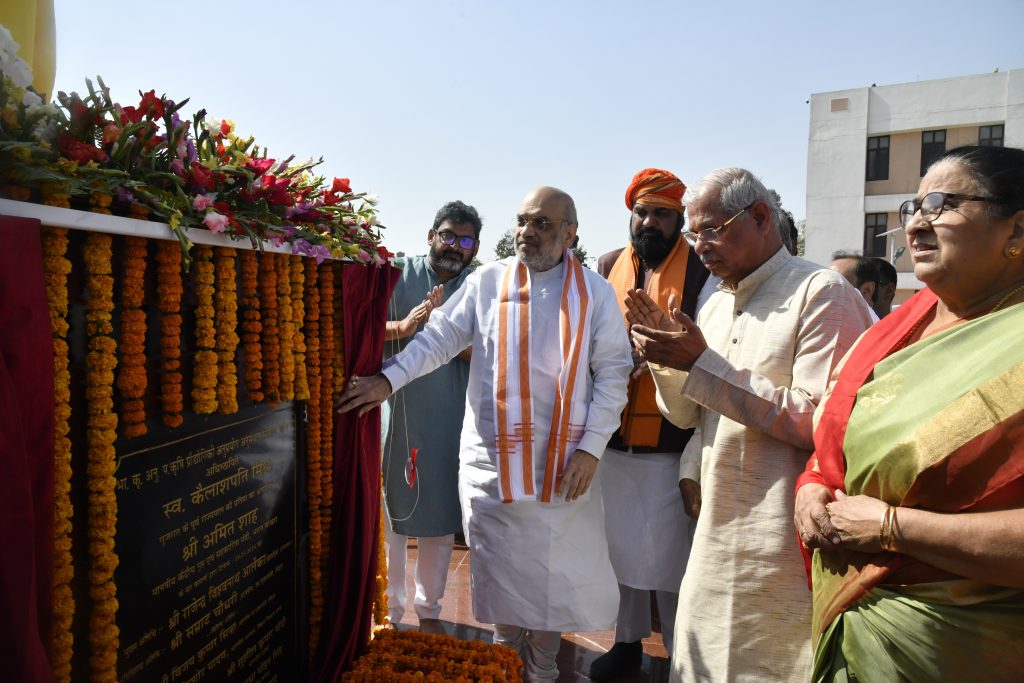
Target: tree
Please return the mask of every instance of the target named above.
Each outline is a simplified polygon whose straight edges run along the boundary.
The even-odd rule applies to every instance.
[[[509,229],[500,236],[494,250],[496,258],[499,260],[515,255],[515,246],[513,230]],[[581,245],[578,236],[572,246],[572,249],[576,257],[584,267],[588,267],[588,257],[586,249]]]

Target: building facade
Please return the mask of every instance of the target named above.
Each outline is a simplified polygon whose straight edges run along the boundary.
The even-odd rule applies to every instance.
[[[807,259],[827,265],[834,251],[859,251],[869,256],[883,256],[895,265],[898,275],[896,304],[923,286],[915,277],[904,233],[899,228],[897,211],[901,203],[913,197],[929,164],[949,148],[976,144],[1024,147],[1024,68],[988,74],[822,93],[811,95],[805,238]]]

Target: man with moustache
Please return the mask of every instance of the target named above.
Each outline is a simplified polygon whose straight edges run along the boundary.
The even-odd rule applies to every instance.
[[[526,195],[516,216],[515,256],[477,268],[446,304],[434,310],[424,330],[375,377],[351,379],[339,402],[339,409],[368,411],[416,377],[427,374],[469,345],[472,349],[460,461],[460,494],[470,550],[474,616],[479,622],[495,624],[495,641],[513,648],[524,658],[526,681],[555,681],[561,632],[602,630],[611,627],[616,611],[615,577],[608,556],[599,483],[594,477],[598,462],[619,422],[632,363],[613,289],[598,275],[580,265],[570,249],[577,232],[576,208],[569,194],[552,187],[541,187]]]
[[[409,537],[417,537],[414,604],[421,630],[441,633],[439,600],[443,597],[455,533],[462,527],[457,489],[459,441],[469,369],[468,358],[458,357],[411,383],[389,399],[382,409],[384,510],[389,518],[385,528],[388,585],[389,622],[397,625],[403,618],[406,601],[406,557]],[[468,266],[478,251],[482,222],[475,208],[455,200],[440,208],[428,233],[429,255],[395,259],[392,263],[402,271],[391,300],[385,338],[385,360],[407,346],[424,325],[432,309],[459,289],[471,271]],[[411,463],[415,462],[415,479]]]
[[[620,597],[614,647],[591,664],[590,677],[596,681],[610,680],[642,665],[642,639],[651,633],[651,591],[655,592],[665,648],[671,652],[678,593],[689,554],[694,519],[688,519],[677,483],[680,456],[693,430],[677,428],[657,411],[655,386],[646,365],[634,352],[636,373],[629,383],[628,398],[619,429],[612,437],[600,466],[609,552],[619,586]],[[668,309],[670,300],[692,318],[696,313],[699,295],[709,273],[681,236],[684,223],[682,197],[686,186],[670,171],[648,168],[636,173],[625,193],[625,203],[630,212],[629,245],[598,258],[597,271],[611,282],[623,314],[628,290],[645,289],[660,306]]]
[[[662,413],[680,428],[696,428],[681,458],[679,478],[699,485],[702,498],[690,559],[681,585],[672,656],[672,681],[796,682],[810,679],[811,600],[802,557],[792,536],[793,490],[813,446],[812,417],[837,363],[871,321],[858,293],[837,273],[792,256],[784,246],[777,203],[762,183],[745,169],[728,168],[710,172],[684,195],[689,225],[684,237],[721,285],[697,316],[696,324],[679,310],[667,312],[642,290],[630,291],[627,316],[636,350],[649,361]]]

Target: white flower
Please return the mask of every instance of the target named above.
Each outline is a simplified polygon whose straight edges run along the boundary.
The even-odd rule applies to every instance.
[[[38,106],[42,104],[42,98],[34,92],[30,90],[25,90],[22,100],[22,105],[26,107]]]
[[[6,26],[0,25],[0,72],[9,77],[15,86],[21,88],[26,88],[32,83],[32,76],[31,69],[25,61],[18,57],[19,44],[13,38]]]

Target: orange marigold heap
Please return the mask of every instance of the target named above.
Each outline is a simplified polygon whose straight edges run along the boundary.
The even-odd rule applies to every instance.
[[[116,437],[117,421],[113,399],[114,370],[117,364],[115,341],[112,336],[113,284],[111,261],[111,236],[99,233],[91,233],[87,236],[83,255],[86,269],[86,288],[88,295],[86,315],[86,330],[88,338],[87,373],[86,381],[88,462],[87,466],[88,492],[89,553],[90,557],[89,592],[92,602],[89,625],[91,681],[117,681],[116,665],[119,646],[119,632],[115,622],[117,608],[116,589],[113,578],[118,562],[114,544],[117,516],[114,442]]]
[[[366,653],[356,660],[352,670],[343,674],[343,683],[472,683],[476,682],[509,683],[522,681],[522,663],[517,654],[506,646],[474,641],[464,641],[445,635],[429,634],[417,631],[399,631],[392,629],[382,629],[377,631]]]
[[[44,268],[54,351],[54,435],[55,439],[54,500],[55,506],[54,531],[53,623],[52,630],[51,662],[56,682],[65,683],[71,681],[71,660],[73,652],[73,635],[71,630],[75,606],[71,588],[74,571],[71,552],[72,506],[70,498],[72,473],[71,460],[71,442],[69,438],[70,399],[69,349],[67,344],[69,303],[67,281],[72,268],[70,260],[66,258],[68,243],[67,229],[58,228],[44,228],[42,234]]]
[[[255,402],[261,402],[264,397],[262,389],[262,376],[263,366],[260,339],[262,328],[257,280],[258,265],[256,252],[251,250],[240,250],[240,275],[239,290],[242,320],[241,324],[245,371],[245,382],[249,398]]]
[[[385,527],[386,521],[384,513],[380,515],[377,562],[377,567],[375,579],[375,591],[372,609],[374,624],[385,625],[389,610],[389,599],[386,592],[388,586],[387,565],[385,546]]]
[[[121,306],[120,365],[117,384],[121,399],[121,417],[125,436],[131,438],[143,435],[147,431],[144,398],[147,385],[145,346],[146,327],[146,314],[142,307],[147,256],[147,242],[143,237],[124,237],[123,274],[121,284]]]
[[[177,242],[159,241],[157,245],[157,285],[158,303],[160,312],[161,380],[161,403],[163,411],[163,423],[170,427],[179,427],[183,421],[183,396],[181,366],[181,330],[182,326],[181,303],[183,291],[181,266],[181,248]]]
[[[215,297],[216,319],[216,350],[218,361],[217,383],[216,390],[218,412],[225,414],[234,414],[238,411],[237,396],[237,373],[235,357],[239,341],[237,331],[237,293],[235,259],[236,250],[232,248],[219,247],[215,248],[215,271],[216,282]]]
[[[259,273],[260,307],[262,319],[262,350],[263,372],[262,386],[265,398],[273,406],[280,401],[279,334],[278,321],[277,280],[275,254],[264,252],[259,256]]]
[[[211,246],[195,246],[194,267],[196,300],[195,317],[195,336],[196,344],[191,395],[193,410],[196,414],[210,414],[217,409],[218,356],[215,350],[216,338],[214,299],[214,291],[215,277]]]

